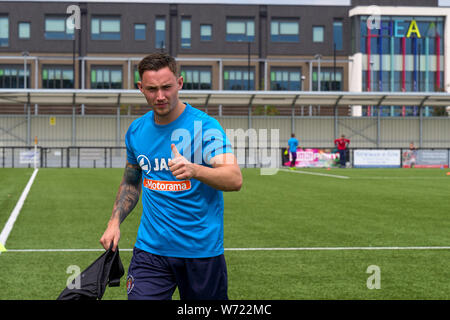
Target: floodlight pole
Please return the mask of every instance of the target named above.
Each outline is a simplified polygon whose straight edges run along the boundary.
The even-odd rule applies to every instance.
[[[321,89],[321,60],[322,56],[321,54],[317,54],[313,57],[318,60],[318,90],[320,93]],[[312,107],[310,104],[310,116],[312,116],[312,112],[311,112]],[[320,116],[320,104],[318,107],[318,113]]]
[[[247,74],[248,79],[247,83],[249,92],[251,90],[250,87],[250,58],[251,60],[250,53],[250,40],[248,40],[248,66],[247,66],[248,68],[247,73],[248,71],[248,76]]]
[[[24,89],[27,89],[27,75],[26,77],[27,71],[27,57],[29,56],[29,52],[28,51],[24,51],[23,53],[22,51],[22,55],[24,58]]]
[[[76,65],[75,67],[76,61],[75,57],[76,55],[76,33],[74,29],[73,36],[73,50],[72,54],[73,72],[73,87],[75,90],[75,77]]]
[[[336,43],[334,43],[333,56],[333,80],[332,91],[335,91],[336,89]]]
[[[374,88],[373,87],[373,74],[374,60],[372,55],[370,58],[370,76],[369,91],[371,91],[372,92]],[[373,106],[372,107],[370,111],[370,115],[368,112],[368,116],[372,116],[372,115],[374,111],[372,110]],[[379,110],[378,111],[379,113]]]
[[[321,60],[322,56],[321,54],[317,54],[313,57],[317,60],[318,60],[318,91],[321,91]]]
[[[24,58],[24,89],[27,89],[26,72],[27,74],[27,59],[25,55]]]
[[[37,142],[38,144],[37,136],[35,136],[34,145],[34,168],[36,171],[37,167]]]

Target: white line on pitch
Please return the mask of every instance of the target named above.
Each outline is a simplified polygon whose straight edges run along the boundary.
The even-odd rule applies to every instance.
[[[97,249],[8,249],[7,252],[103,252],[106,250],[104,249],[99,248]],[[134,249],[123,249],[119,248],[119,251],[131,251]]]
[[[233,251],[334,251],[357,250],[435,250],[450,249],[450,246],[413,246],[411,247],[304,247],[276,248],[229,248],[224,250]]]
[[[348,179],[351,177],[345,176],[336,175],[320,173],[316,172],[312,172],[296,170],[283,169],[279,169],[280,171],[296,173],[301,174],[306,174],[313,175],[330,177],[342,179]]]
[[[419,176],[413,177],[394,177],[384,176],[380,176],[378,177],[354,177],[351,179],[364,180],[431,180],[442,179],[446,179],[448,180],[449,178],[445,176],[440,177],[436,176],[432,177],[422,176],[424,177]]]
[[[33,183],[38,172],[38,169],[35,169],[33,173],[21,195],[13,210],[0,235],[0,244],[5,245],[7,240],[16,220],[25,201]]]
[[[330,251],[365,250],[449,250],[450,246],[419,246],[401,247],[395,246],[397,247],[294,247],[278,248],[274,247],[270,248],[225,248],[225,251]],[[102,252],[106,250],[100,248],[98,249],[10,249],[6,252]],[[120,249],[119,247],[119,251],[132,251],[133,249],[128,248]]]

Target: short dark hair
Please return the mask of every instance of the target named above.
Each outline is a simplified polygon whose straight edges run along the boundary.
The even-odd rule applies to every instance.
[[[167,67],[172,71],[175,76],[178,76],[177,65],[175,59],[167,53],[162,53],[156,52],[158,53],[153,53],[148,55],[141,60],[138,65],[138,71],[141,79],[142,79],[143,73],[148,70],[157,71],[166,67]]]

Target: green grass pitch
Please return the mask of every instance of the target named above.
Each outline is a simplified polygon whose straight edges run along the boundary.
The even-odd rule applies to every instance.
[[[425,247],[450,246],[450,204],[448,200],[450,178],[443,169],[303,169],[295,171],[279,171],[273,175],[261,175],[259,169],[243,169],[244,184],[240,192],[224,193],[225,205],[225,256],[228,264],[229,298],[254,300],[351,299],[450,299],[450,249],[396,249],[391,247]],[[117,189],[123,173],[123,169],[40,169],[20,214],[5,245],[8,251],[0,254],[0,300],[19,299],[54,300],[65,287],[67,278],[71,275],[65,272],[70,265],[77,265],[83,270],[99,256],[102,252],[18,252],[17,249],[101,249],[99,242],[110,216]],[[0,169],[0,232],[5,224],[32,173],[32,169]],[[133,248],[142,209],[141,203],[121,226],[120,256],[127,271],[132,252],[125,250]],[[126,299],[125,274],[119,288],[107,288],[103,300]],[[379,289],[369,289],[367,283],[372,274],[367,272],[368,267],[374,265],[379,268]],[[301,248],[301,250],[254,250],[254,248]],[[308,250],[304,248],[343,248],[338,250]],[[380,250],[367,250],[371,247],[385,247],[390,249]],[[316,173],[349,177],[341,179]]]

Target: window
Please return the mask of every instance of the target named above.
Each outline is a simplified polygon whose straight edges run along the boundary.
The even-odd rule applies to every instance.
[[[212,88],[212,84],[211,67],[181,67],[181,75],[184,80],[183,89],[190,90],[209,90]]]
[[[322,26],[313,26],[313,42],[319,43],[324,42],[324,27]]]
[[[0,47],[7,47],[9,44],[9,18],[4,16],[0,16]]]
[[[122,89],[122,71],[121,67],[97,66],[93,66],[91,70],[91,89]]]
[[[249,71],[247,67],[241,68],[238,67],[234,68],[226,68],[224,72],[224,90],[254,90],[255,86],[254,85],[254,70],[252,67]]]
[[[271,25],[271,41],[276,42],[299,42],[299,25],[298,21],[276,20],[272,20]]]
[[[182,18],[181,23],[181,47],[184,48],[190,48],[191,46],[191,20],[188,18]]]
[[[18,25],[18,35],[19,39],[30,39],[30,23],[28,22],[20,22]]]
[[[343,91],[343,79],[342,75],[343,73],[342,68],[336,68],[336,73],[334,73],[334,68],[322,67],[320,73],[321,77],[320,78],[320,91]],[[312,79],[313,91],[318,91],[318,81],[319,83],[318,74],[318,68],[314,67],[313,70]]]
[[[165,32],[166,26],[165,19],[164,17],[160,17],[155,20],[155,47],[159,49],[164,49],[165,47],[165,37],[166,39]]]
[[[298,91],[302,89],[301,76],[301,68],[273,68],[270,73],[271,81],[271,90],[284,91]]]
[[[24,88],[24,65],[0,65],[0,88]],[[27,65],[26,75],[27,87],[30,88],[30,65]]]
[[[135,40],[139,41],[142,40],[146,40],[146,24],[135,24],[134,27],[134,36]]]
[[[333,23],[333,43],[335,47],[336,50],[343,50],[343,22],[341,21],[335,20]]]
[[[202,24],[204,25],[200,25],[200,40],[203,41],[211,41],[212,39],[212,25],[206,24]]]
[[[226,21],[226,41],[234,41],[253,42],[255,37],[255,25],[253,20],[245,20],[231,19]]]
[[[367,64],[367,56],[363,57],[364,65],[362,71],[362,87],[364,91],[434,91],[443,88],[443,58],[441,54],[439,65],[440,71],[435,73],[438,66],[437,51],[443,52],[443,42],[440,38],[444,27],[443,17],[407,17],[385,16],[381,17],[381,24],[379,29],[369,29],[367,25],[368,16],[363,16],[359,27],[360,35],[360,51],[365,54],[370,54],[373,59],[374,64]],[[405,65],[401,63],[389,63],[401,57],[404,52],[406,56]],[[410,37],[406,36],[410,28],[418,31],[411,33]],[[416,23],[418,29],[412,28],[412,20]],[[417,37],[420,32],[421,38]]]
[[[54,16],[55,17],[45,17],[45,39],[52,40],[72,40],[74,36],[74,29],[67,28],[66,22],[66,18],[63,16],[58,17]]]
[[[42,88],[50,89],[67,88],[74,88],[74,75],[72,66],[45,66],[44,64],[42,71]]]
[[[394,54],[402,54],[403,50],[408,54],[413,54],[417,53],[424,54],[426,50],[430,54],[436,54],[437,50],[436,45],[436,37],[443,34],[443,20],[439,17],[407,17],[399,19],[398,17],[387,16],[382,18],[380,29],[372,29],[369,36],[367,25],[367,17],[361,17],[360,30],[361,39],[360,46],[361,53],[367,53],[368,46],[370,43],[370,52],[375,53],[390,54],[392,49]],[[402,40],[407,34],[412,20],[415,20],[421,36],[420,39],[414,31],[410,37],[406,37],[404,45]],[[443,43],[441,40],[440,45],[440,52],[443,52]]]
[[[91,21],[91,40],[120,40],[121,37],[120,32],[120,17],[93,17]]]

